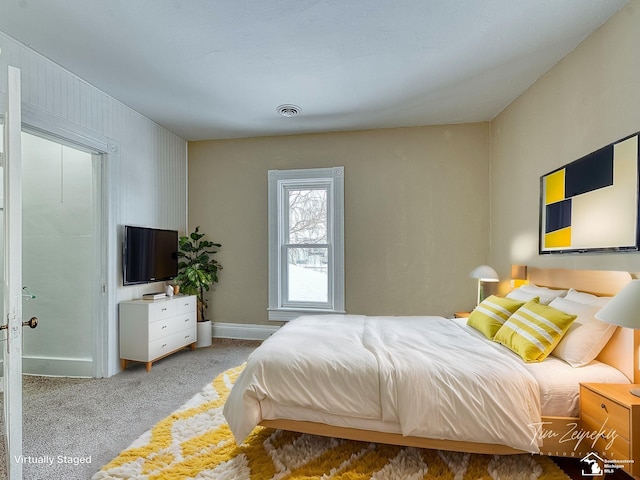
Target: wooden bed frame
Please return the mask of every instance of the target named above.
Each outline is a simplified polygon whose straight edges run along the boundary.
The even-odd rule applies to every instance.
[[[332,426],[320,423],[282,419],[261,421],[260,425],[272,428],[361,441],[474,453],[493,454],[518,454],[524,451],[502,445],[412,437],[399,434]],[[551,288],[573,288],[577,290],[602,296],[613,296],[633,278],[628,272],[614,271],[595,271],[556,269],[543,269],[530,267],[528,274],[530,283]],[[598,357],[598,360],[613,366],[622,372],[634,383],[640,383],[640,371],[638,367],[638,348],[640,344],[640,331],[619,328]],[[567,442],[559,442],[563,435],[568,434],[580,423],[578,417],[542,417],[545,432],[553,432],[553,436],[544,437],[540,454],[552,456],[576,456],[576,452],[570,451]]]

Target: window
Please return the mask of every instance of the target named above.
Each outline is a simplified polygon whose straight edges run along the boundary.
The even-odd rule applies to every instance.
[[[269,170],[269,177],[269,320],[290,320],[302,314],[344,313],[344,167],[292,170]]]

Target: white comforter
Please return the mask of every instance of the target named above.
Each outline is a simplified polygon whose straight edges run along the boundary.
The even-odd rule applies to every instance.
[[[535,379],[511,355],[468,333],[454,322],[440,317],[371,317],[351,315],[303,316],[285,325],[251,354],[244,370],[237,380],[224,407],[224,414],[239,444],[262,419],[260,401],[266,398],[281,405],[312,409],[332,414],[398,423],[402,435],[507,445],[521,450],[538,452],[533,426],[541,421],[539,390]]]

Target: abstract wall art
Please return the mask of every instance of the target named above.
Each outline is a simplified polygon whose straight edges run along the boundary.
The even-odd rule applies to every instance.
[[[638,173],[639,149],[638,132],[587,155],[541,177],[540,182],[540,220],[539,254],[562,253],[578,253],[594,251],[637,251],[639,247],[639,184]]]

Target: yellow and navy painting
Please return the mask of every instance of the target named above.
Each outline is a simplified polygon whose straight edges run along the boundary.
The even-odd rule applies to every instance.
[[[579,252],[593,250],[638,250],[638,133],[625,139],[607,146],[546,175],[541,180],[540,253]]]

